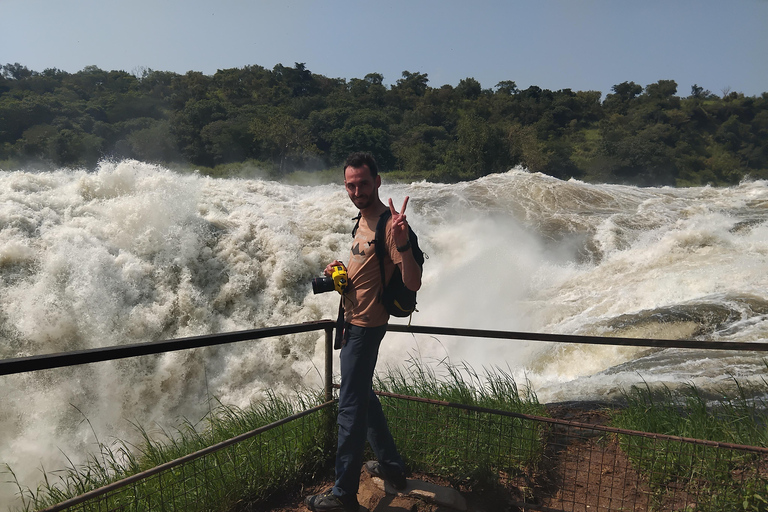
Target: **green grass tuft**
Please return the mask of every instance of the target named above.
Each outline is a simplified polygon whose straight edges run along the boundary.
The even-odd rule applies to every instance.
[[[251,502],[263,500],[272,494],[290,488],[300,482],[313,479],[323,470],[332,448],[327,434],[330,416],[322,413],[309,415],[153,476],[84,504],[81,510],[236,510]],[[173,431],[162,429],[159,436],[152,436],[144,426],[134,424],[142,441],[134,446],[118,440],[111,446],[98,442],[99,453],[89,455],[84,465],[76,465],[69,459],[69,467],[52,473],[54,479],[45,478],[35,489],[21,487],[11,467],[5,469],[18,488],[24,511],[45,508],[200,450],[321,404],[320,395],[304,392],[289,400],[270,393],[265,401],[244,409],[218,404],[199,427],[184,419]]]
[[[477,411],[444,407],[439,405],[388,398],[382,398],[390,426],[401,454],[412,469],[442,476],[461,486],[484,487],[497,485],[500,475],[521,474],[526,467],[537,464],[543,450],[544,426],[538,422]],[[437,366],[445,375],[438,376],[434,367],[427,366],[418,360],[410,359],[406,367],[390,368],[377,380],[376,387],[387,392],[516,413],[545,416],[545,410],[530,387],[520,389],[511,374],[500,369],[486,370],[482,375],[466,364],[453,365],[444,361]]]
[[[373,387],[386,392],[435,400],[444,404],[380,397],[398,448],[412,470],[445,477],[456,486],[477,489],[496,486],[499,482],[535,473],[543,458],[548,426],[543,422],[485,412],[481,408],[535,416],[548,416],[529,384],[518,386],[510,371],[494,368],[478,372],[466,364],[455,365],[446,360],[432,366],[411,357],[403,367],[387,368],[377,376]],[[282,425],[109,494],[103,500],[86,502],[80,510],[244,510],[272,495],[332,474],[335,445],[335,407]],[[4,470],[16,484],[25,511],[44,508],[306,410],[322,403],[321,393],[304,391],[289,399],[271,394],[262,402],[243,409],[218,403],[200,425],[183,420],[174,429],[150,431],[135,423],[141,441],[134,446],[118,440],[107,446],[97,440],[99,452],[89,455],[85,463],[49,473],[35,490],[20,486],[11,467]],[[652,489],[655,509],[667,510],[679,496],[697,496],[696,511],[768,511],[768,483],[765,458],[749,452],[629,435],[618,435],[619,444]],[[634,387],[624,394],[627,405],[612,415],[613,427],[729,443],[768,446],[768,383],[763,379],[762,386],[746,386],[733,379],[737,392],[730,398],[724,392],[712,400],[691,384],[679,392],[664,386],[652,390],[649,385]],[[446,407],[444,402],[469,406],[464,408]]]
[[[708,503],[699,503],[697,510],[719,512],[729,510],[768,510],[768,479],[761,468],[765,463],[764,458],[751,453],[695,444],[628,436],[618,436],[621,447],[645,476],[653,492],[655,506],[663,508],[665,501],[670,499],[670,494],[683,489],[693,495],[710,495]],[[768,446],[768,404],[764,401],[768,393],[768,384],[763,378],[762,385],[745,386],[734,378],[737,396],[729,396],[722,391],[716,399],[708,399],[695,385],[689,385],[677,392],[664,385],[653,390],[648,384],[633,387],[623,395],[628,405],[612,415],[612,425],[619,428],[734,444],[764,447]]]

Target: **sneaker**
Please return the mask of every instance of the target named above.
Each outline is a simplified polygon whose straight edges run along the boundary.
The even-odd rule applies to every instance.
[[[385,481],[390,483],[396,490],[403,490],[407,485],[406,474],[401,470],[390,469],[390,467],[382,465],[377,461],[368,461],[364,466],[365,470],[371,475],[380,478]]]
[[[344,498],[337,496],[333,493],[331,488],[324,493],[310,496],[305,499],[305,504],[311,511],[318,512],[358,512],[360,508],[356,498]]]

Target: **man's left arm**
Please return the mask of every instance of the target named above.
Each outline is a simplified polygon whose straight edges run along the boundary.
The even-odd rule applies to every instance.
[[[410,245],[408,224],[406,219],[405,212],[409,197],[406,197],[402,207],[400,213],[395,211],[391,198],[389,200],[389,205],[392,216],[390,227],[391,233],[401,255],[402,261],[399,265],[403,282],[406,287],[413,291],[418,291],[421,285],[421,269],[415,260],[412,249]]]
[[[421,285],[421,269],[415,260],[411,249],[408,249],[406,252],[402,253],[402,261],[399,265],[401,272],[403,282],[407,288],[413,291],[418,291]]]

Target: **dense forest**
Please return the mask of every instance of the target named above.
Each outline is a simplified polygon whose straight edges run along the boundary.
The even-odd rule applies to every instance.
[[[597,91],[548,90],[533,86],[520,90],[514,81],[503,81],[488,90],[473,78],[463,79],[455,86],[430,87],[427,74],[406,71],[388,88],[381,73],[348,80],[311,73],[303,63],[269,69],[259,66],[220,70],[212,76],[193,71],[183,74],[140,68],[132,72],[103,70],[91,65],[74,74],[51,68],[37,73],[18,63],[3,65],[0,80],[0,169],[34,162],[42,165],[94,167],[103,158],[130,158],[159,163],[187,163],[213,175],[224,175],[242,161],[278,177],[298,170],[313,171],[337,167],[351,150],[369,150],[377,156],[383,171],[410,178],[452,182],[505,171],[517,165],[564,179],[642,185],[730,185],[746,178],[768,178],[768,92],[756,98],[725,90],[718,96],[694,84],[688,96],[678,96],[678,84],[669,79],[642,86],[631,81],[615,85],[605,98]]]

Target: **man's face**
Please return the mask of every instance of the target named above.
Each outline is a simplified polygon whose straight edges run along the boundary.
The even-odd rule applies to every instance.
[[[370,170],[366,164],[358,168],[350,167],[345,168],[345,187],[351,200],[359,210],[363,210],[374,204],[378,199],[378,189],[380,185],[380,176],[372,177]]]

